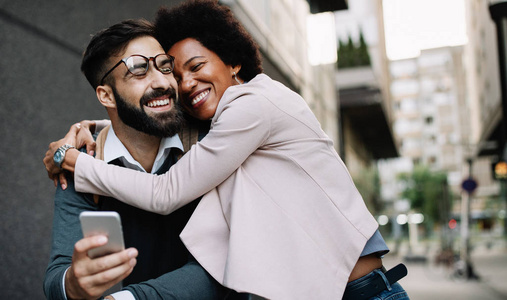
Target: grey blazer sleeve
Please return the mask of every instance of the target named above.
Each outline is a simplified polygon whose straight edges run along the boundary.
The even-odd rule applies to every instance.
[[[223,287],[215,280],[191,257],[188,263],[182,267],[171,272],[165,274],[155,279],[150,280],[137,284],[130,285],[124,288],[134,294],[136,299],[144,300],[161,299],[159,300],[172,299],[200,299],[204,300],[219,299],[224,299],[229,290]]]
[[[90,194],[84,194],[76,192],[74,188],[74,182],[68,178],[68,188],[64,191],[58,184],[54,199],[54,211],[52,233],[52,242],[49,263],[47,267],[43,287],[47,299],[66,299],[63,289],[63,276],[66,269],[71,266],[74,244],[83,237],[82,236],[79,219],[79,215],[81,211],[90,210],[97,210],[97,209]]]

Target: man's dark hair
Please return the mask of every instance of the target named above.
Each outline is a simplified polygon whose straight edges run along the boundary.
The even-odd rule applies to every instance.
[[[207,0],[197,0],[186,2],[178,6],[171,8],[161,7],[157,13],[155,23],[155,31],[157,40],[161,43],[162,47],[167,51],[176,43],[187,38],[193,38],[200,42],[203,46],[217,54],[226,65],[235,66],[241,65],[241,69],[238,73],[238,77],[248,81],[263,71],[261,61],[258,45],[237,19],[233,15],[231,11],[227,6],[218,4],[217,1]]]
[[[109,66],[108,61],[111,57],[117,55],[125,50],[129,42],[139,37],[146,36],[150,36],[155,37],[153,24],[143,19],[137,20],[125,20],[110,27],[102,30],[93,36],[84,53],[81,66],[81,70],[94,89],[99,85],[102,77],[107,72],[106,68]],[[113,76],[109,76],[105,80],[112,85],[113,82],[107,80]]]

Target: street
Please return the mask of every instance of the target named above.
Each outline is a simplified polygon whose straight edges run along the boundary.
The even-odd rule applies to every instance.
[[[388,269],[396,265],[397,263],[404,262],[408,269],[408,275],[399,281],[402,286],[406,289],[410,298],[416,300],[426,300],[449,299],[472,300],[472,299],[489,300],[507,299],[507,248],[504,241],[499,241],[488,247],[485,245],[477,245],[473,250],[471,254],[471,259],[474,272],[480,278],[476,280],[471,279],[467,280],[453,276],[451,270],[441,265],[439,266],[435,265],[432,260],[436,247],[431,247],[424,256],[429,259],[425,262],[417,262],[407,261],[404,259],[406,251],[400,251],[398,255],[392,255],[388,254],[384,259],[384,265]]]

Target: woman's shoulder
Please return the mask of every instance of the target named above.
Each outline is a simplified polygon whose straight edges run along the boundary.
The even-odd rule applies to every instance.
[[[269,114],[271,112],[289,109],[290,111],[294,107],[306,106],[304,100],[296,93],[281,83],[272,79],[267,74],[259,74],[248,82],[240,85],[236,85],[228,88],[220,101],[215,116],[215,120],[225,109],[234,107],[239,108],[241,107],[246,110],[258,111],[265,114]]]
[[[225,92],[221,101],[226,100],[223,102],[229,102],[245,97],[256,97],[268,99],[272,99],[280,95],[296,94],[287,87],[281,83],[272,79],[268,75],[260,73],[251,80],[243,84],[230,87]]]

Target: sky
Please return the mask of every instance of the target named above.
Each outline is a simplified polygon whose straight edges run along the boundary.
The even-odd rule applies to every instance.
[[[330,64],[336,62],[337,57],[336,46],[337,48],[336,39],[336,33],[334,29],[335,22],[334,15],[328,12],[329,13],[323,13],[311,15],[307,18],[307,29],[311,34],[307,34],[308,42],[308,57],[311,65]]]
[[[418,56],[420,50],[424,49],[448,46],[462,45],[467,43],[465,16],[465,5],[464,0],[383,0],[386,43],[386,47],[387,55],[390,60],[394,60]]]

